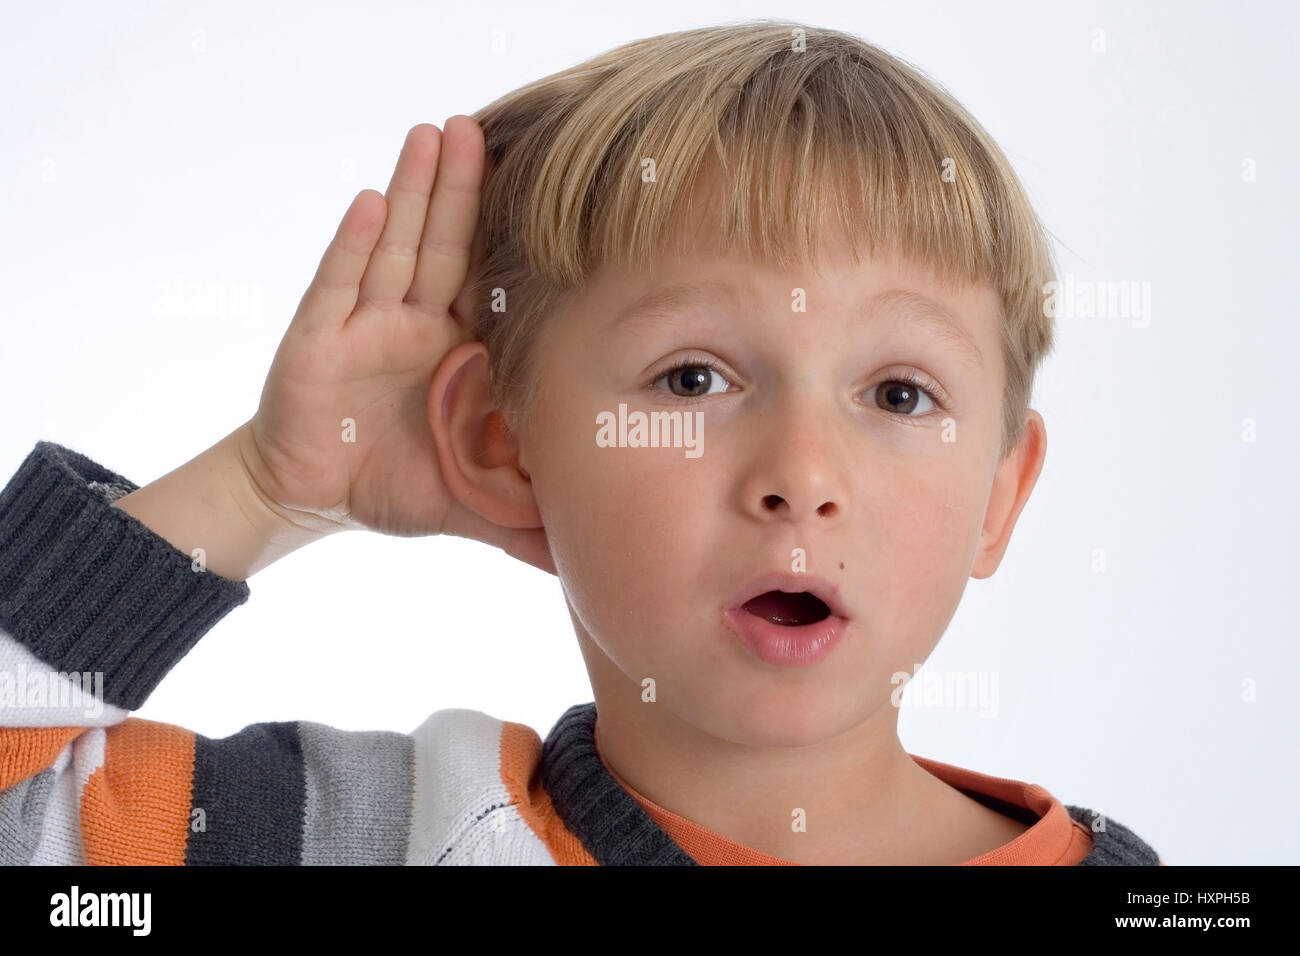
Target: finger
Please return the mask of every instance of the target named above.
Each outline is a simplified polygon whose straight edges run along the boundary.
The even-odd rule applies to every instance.
[[[441,132],[432,124],[421,124],[409,130],[386,194],[388,213],[383,231],[360,284],[359,303],[382,308],[399,305],[406,296],[411,284],[440,150]]]
[[[317,270],[298,307],[291,329],[306,334],[326,327],[342,325],[355,308],[359,285],[381,231],[385,216],[384,199],[376,190],[366,189],[356,195],[342,219],[334,237],[322,256]]]
[[[484,163],[484,140],[482,130],[472,116],[456,115],[447,120],[442,139],[441,154],[421,240],[414,278],[405,301],[424,311],[435,314],[446,312],[463,286],[469,263],[471,247],[479,212]]]

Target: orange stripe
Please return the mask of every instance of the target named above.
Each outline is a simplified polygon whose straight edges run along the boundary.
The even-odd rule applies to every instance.
[[[1092,847],[1092,834],[1070,817],[1063,804],[1042,786],[987,774],[909,753],[915,763],[951,787],[990,796],[1032,811],[1037,821],[1011,841],[957,865],[966,866],[1019,866],[1076,865]]]
[[[519,814],[547,848],[558,865],[599,865],[577,837],[569,831],[556,811],[542,785],[539,772],[542,742],[535,730],[527,725],[511,722],[503,722],[500,745],[501,757],[500,776]]]
[[[89,777],[81,798],[83,844],[88,865],[183,865],[189,829],[195,746],[195,733],[176,726],[137,718],[130,718],[107,729],[104,764]]]
[[[69,727],[36,727],[6,728],[0,731],[0,790],[8,788],[19,782],[35,775],[53,764],[64,747],[87,728],[73,726]]]

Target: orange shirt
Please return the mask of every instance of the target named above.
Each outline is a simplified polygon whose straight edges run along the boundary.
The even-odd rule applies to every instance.
[[[1084,825],[1070,817],[1063,804],[1041,786],[984,774],[914,755],[909,755],[921,767],[956,789],[986,795],[1029,810],[1039,819],[1024,832],[1009,843],[957,865],[1075,865],[1087,855],[1092,845],[1092,836]],[[614,779],[638,801],[652,819],[691,857],[701,865],[720,866],[745,865],[802,865],[748,848],[659,806],[634,790],[606,763],[602,754],[601,760]],[[594,737],[599,752],[598,729]]]

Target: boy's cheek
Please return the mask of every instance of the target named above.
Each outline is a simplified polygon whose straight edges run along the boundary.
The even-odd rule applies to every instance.
[[[862,589],[865,604],[885,613],[895,633],[905,633],[916,625],[917,621],[946,613],[957,603],[965,584],[973,534],[970,503],[959,503],[941,492],[878,510],[868,522],[875,530],[867,529],[853,537],[866,542],[859,558],[863,565],[856,573],[846,568],[844,587]]]

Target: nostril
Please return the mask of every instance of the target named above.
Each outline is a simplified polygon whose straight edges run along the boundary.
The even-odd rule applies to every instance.
[[[785,499],[778,495],[772,494],[764,496],[762,500],[763,505],[766,510],[773,511],[779,509],[781,505],[785,503]],[[817,508],[817,515],[828,518],[835,517],[838,513],[838,506],[832,501],[827,501]]]

